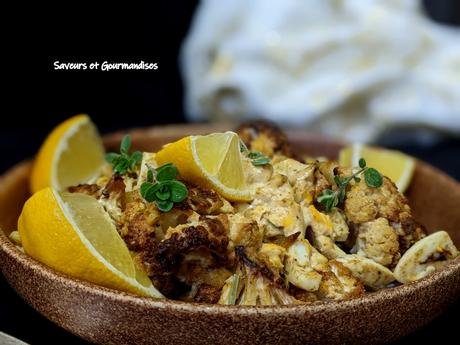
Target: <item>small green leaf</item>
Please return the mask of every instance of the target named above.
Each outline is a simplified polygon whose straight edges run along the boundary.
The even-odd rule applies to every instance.
[[[372,168],[368,168],[368,169],[364,171],[364,176],[366,184],[370,187],[375,188],[382,186],[383,182],[383,178],[382,176],[376,169]]]
[[[177,177],[178,173],[178,171],[176,167],[170,163],[168,163],[156,169],[157,173],[156,177],[157,181],[168,181],[173,180]]]
[[[152,202],[155,201],[155,196],[154,191],[155,193],[155,186],[151,183],[147,182],[143,182],[140,188],[140,193],[143,198],[148,202]]]
[[[128,161],[121,159],[120,158],[114,167],[114,171],[117,173],[121,174],[125,174],[127,171],[129,167],[128,164],[129,164]]]
[[[162,169],[167,168],[165,167],[175,166],[171,163],[167,163],[157,168],[156,170],[159,171]]]
[[[130,135],[125,135],[122,140],[121,143],[120,148],[120,152],[127,155],[131,146],[131,139]]]
[[[135,161],[136,163],[140,163],[142,160],[143,156],[141,152],[140,151],[136,151],[131,154],[131,159]]]
[[[248,153],[248,158],[253,159],[257,159],[263,157],[263,156],[260,152],[254,151]]]
[[[326,199],[331,197],[334,193],[333,191],[329,189],[325,189],[321,194],[322,195],[318,196],[318,199],[317,197],[318,202],[322,202],[322,200]]]
[[[147,166],[147,181],[142,184],[140,188],[140,192],[143,198],[148,202],[155,202],[158,208],[163,212],[167,212],[173,208],[174,204],[182,201],[187,197],[188,193],[187,187],[181,182],[174,179],[179,174],[177,169],[173,164],[169,163],[156,169],[156,177],[157,183],[153,184],[154,174],[153,170]]]
[[[359,160],[359,166],[360,168],[364,168],[366,167],[366,163],[365,159],[361,158]]]
[[[249,152],[247,155],[249,159],[251,159],[253,165],[255,166],[259,166],[268,164],[270,162],[270,158],[267,157],[262,154],[262,153],[254,151],[255,152]]]
[[[178,181],[170,181],[169,183],[171,194],[170,200],[176,203],[182,202],[188,195],[188,191],[187,188],[182,182]]]
[[[106,161],[111,164],[115,163],[120,157],[120,155],[116,153],[110,152],[112,153],[107,153],[105,157]]]
[[[167,200],[170,198],[171,194],[167,181],[162,181],[164,182],[160,182],[154,185],[155,189],[155,196],[157,200],[163,200],[161,201]]]
[[[163,212],[169,212],[173,207],[173,202],[168,200],[163,201],[159,200],[155,202],[159,210]]]
[[[154,186],[153,185],[153,184],[149,182],[146,182],[142,183],[139,190],[140,190],[140,195],[144,197],[148,190],[149,189]]]
[[[147,181],[151,183],[153,182],[153,179],[154,177],[152,169],[149,167],[148,166],[147,175]]]
[[[358,176],[354,176],[354,178],[355,182],[359,183],[361,180]]]
[[[270,163],[270,159],[267,157],[262,157],[254,160],[252,160],[252,164],[255,166],[260,166],[265,165]]]

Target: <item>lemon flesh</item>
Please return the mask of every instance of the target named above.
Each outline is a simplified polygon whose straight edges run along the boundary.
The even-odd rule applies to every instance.
[[[155,155],[155,159],[159,166],[168,163],[172,163],[178,168],[181,178],[192,183],[214,189],[229,200],[234,201],[247,201],[252,200],[252,196],[246,185],[246,177],[243,169],[242,158],[239,145],[239,138],[237,134],[232,132],[216,133],[204,136],[189,136],[167,145]]]
[[[25,253],[54,269],[77,278],[115,289],[141,295],[162,298],[162,294],[154,288],[149,279],[143,271],[136,267],[127,247],[108,215],[95,198],[82,194],[60,193],[50,188],[45,188],[34,194],[25,204],[22,212],[18,221],[18,228]]]
[[[376,169],[384,175],[391,179],[395,184],[400,192],[404,192],[410,184],[415,167],[415,159],[399,151],[375,148],[360,144],[353,144],[342,149],[339,154],[339,163],[344,166],[351,167],[355,167],[359,166],[359,159],[364,158],[368,166]]]
[[[70,186],[85,182],[98,175],[104,162],[104,157],[105,153],[101,139],[95,126],[87,115],[77,115],[65,121],[56,127],[48,136],[41,147],[34,163],[31,175],[31,191],[36,192],[41,189],[47,187],[51,187],[58,190],[63,190]]]

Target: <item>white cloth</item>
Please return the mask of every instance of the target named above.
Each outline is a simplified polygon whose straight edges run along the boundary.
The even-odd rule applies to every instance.
[[[418,1],[412,0],[202,0],[195,15],[191,29],[182,47],[181,64],[186,89],[185,110],[191,120],[266,118],[286,125],[299,126],[356,141],[370,141],[390,125],[428,126],[460,135],[460,29],[433,23],[421,12]]]

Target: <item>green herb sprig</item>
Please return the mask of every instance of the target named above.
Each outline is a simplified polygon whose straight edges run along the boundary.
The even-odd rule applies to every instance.
[[[112,164],[114,172],[122,175],[127,173],[134,172],[135,168],[141,163],[142,159],[142,153],[138,151],[134,151],[131,155],[129,152],[131,145],[131,138],[129,135],[125,135],[122,140],[120,146],[120,154],[112,152],[108,153],[105,158],[108,163]]]
[[[178,170],[173,164],[169,163],[158,168],[154,171],[150,167],[147,172],[147,181],[143,183],[140,188],[140,195],[148,202],[154,202],[160,211],[165,212],[169,212],[173,207],[175,202],[176,203],[182,202],[188,195],[187,187],[181,182],[176,180],[178,174]],[[154,184],[154,177],[156,181]]]
[[[254,166],[262,166],[270,163],[270,158],[257,151],[249,151],[249,150],[244,143],[240,140],[240,152],[245,154],[251,161]]]
[[[366,162],[362,157],[359,161],[360,170],[349,176],[342,178],[338,176],[334,176],[334,180],[338,188],[334,191],[330,189],[325,189],[317,199],[318,203],[322,204],[327,212],[329,212],[335,207],[344,202],[346,195],[346,189],[349,183],[353,180],[356,182],[360,182],[361,178],[359,177],[360,173],[364,175],[364,179],[367,185],[372,188],[377,188],[383,185],[383,177],[376,169],[367,167]]]

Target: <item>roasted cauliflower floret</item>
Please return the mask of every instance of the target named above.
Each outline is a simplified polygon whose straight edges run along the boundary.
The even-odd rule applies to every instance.
[[[275,124],[267,121],[249,121],[240,125],[235,131],[248,148],[252,151],[256,151],[271,157],[275,154],[281,154],[290,157],[292,154],[290,146],[286,136],[282,130]]]
[[[261,226],[266,226],[268,222],[272,226],[279,229],[287,236],[291,235],[298,232],[304,234],[305,230],[305,226],[300,205],[294,200],[294,191],[291,185],[289,184],[286,176],[279,174],[274,174],[270,180],[266,183],[257,185],[254,190],[254,199],[251,205],[244,212],[245,216],[252,219],[256,219]]]
[[[229,202],[213,190],[187,184],[188,195],[185,201],[183,202],[182,207],[186,207],[186,205],[199,214],[208,215],[223,213],[229,213],[233,212],[233,208]]]
[[[192,225],[188,224],[183,224],[179,225],[175,228],[169,228],[165,236],[165,239],[158,243],[151,251],[143,253],[142,262],[148,274],[151,278],[155,286],[166,295],[170,295],[174,287],[171,283],[171,279],[177,279],[176,275],[179,271],[182,262],[188,257],[188,261],[191,261],[190,255],[196,254],[194,260],[199,257],[201,264],[205,267],[210,267],[215,268],[225,266],[228,262],[227,249],[229,241],[227,234],[228,230],[226,216],[222,215],[217,217],[207,216],[200,216],[198,221]]]
[[[231,214],[227,216],[229,227],[228,235],[230,242],[229,251],[233,251],[236,246],[241,246],[257,248],[262,244],[263,236],[263,229],[259,226],[257,222],[248,218],[243,215],[239,214]]]
[[[389,267],[395,266],[400,257],[398,236],[385,218],[378,218],[378,219],[361,224],[359,227],[357,239],[355,246],[352,251],[361,256],[369,258],[382,265]]]
[[[294,297],[290,296],[287,292],[280,288],[272,285],[268,279],[258,273],[249,270],[244,280],[244,286],[239,300],[238,305],[267,305],[290,304],[295,304],[300,303]]]
[[[312,292],[320,299],[346,299],[358,296],[364,293],[364,286],[354,277],[350,271],[339,262],[334,260],[328,261],[328,259],[317,251],[307,240],[302,239],[297,241],[289,248],[285,268],[288,281],[296,287],[306,291]],[[303,294],[296,292],[300,299],[308,301],[312,301],[312,296]]]
[[[242,278],[233,278],[227,282],[222,291],[221,302],[227,304],[235,303],[241,305],[264,305],[289,304],[300,303],[295,298],[291,296],[284,290],[282,280],[278,272],[274,271],[269,267],[259,258],[257,254],[253,253],[249,255],[244,247],[240,246],[235,248],[236,258],[237,256],[239,270]],[[234,298],[234,294],[238,293],[241,288],[241,293],[239,298]],[[282,250],[276,249],[277,254],[282,254]],[[273,250],[274,248],[268,249]]]
[[[314,194],[314,174],[315,166],[312,164],[303,164],[296,160],[289,158],[274,164],[273,167],[275,173],[281,174],[287,177],[289,183],[293,188],[295,192],[295,201],[299,203],[304,200],[311,204]]]
[[[281,271],[284,267],[284,260],[287,253],[286,249],[283,247],[273,243],[263,243],[258,253],[258,257],[273,271]]]
[[[289,247],[286,262],[286,276],[288,281],[295,286],[307,291],[318,291],[322,279],[322,275],[316,271],[321,269],[326,270],[323,266],[327,264],[327,259],[322,255],[306,240],[300,239],[295,242]]]
[[[314,270],[310,267],[304,267],[289,263],[286,266],[286,268],[288,273],[287,278],[290,283],[297,287],[302,289],[306,291],[317,291],[321,283],[322,275]]]
[[[333,300],[340,300],[353,298],[361,296],[365,291],[362,283],[352,275],[352,272],[341,263],[332,259],[327,265],[328,269],[329,270],[322,272],[322,279],[317,294],[320,299]]]
[[[302,204],[302,209],[304,221],[307,226],[307,237],[320,252],[328,258],[331,259],[346,255],[346,253],[334,243],[334,240],[343,239],[344,237],[344,231],[342,227],[335,227],[328,215],[317,210],[314,205],[310,205]]]
[[[391,227],[395,230],[399,237],[400,248],[399,248],[401,255],[414,243],[425,236],[425,231],[412,217],[410,208],[407,200],[402,194],[398,192],[397,187],[387,177],[383,177],[383,185],[378,188],[368,187],[363,178],[359,183],[352,182],[344,203],[344,211],[349,223],[360,224],[372,221],[381,218],[387,219]]]
[[[246,177],[246,181],[249,186],[260,183],[265,183],[269,181],[273,174],[273,168],[272,164],[259,165],[257,166],[253,165],[251,160],[247,157],[243,157],[242,162]]]
[[[383,183],[381,187],[377,188],[368,187],[363,178],[359,183],[353,183],[347,194],[344,206],[346,216],[349,221],[356,224],[368,222],[381,217],[385,218],[392,222],[400,222],[402,218],[411,212],[407,199],[399,192],[393,182],[386,177],[383,177]]]

